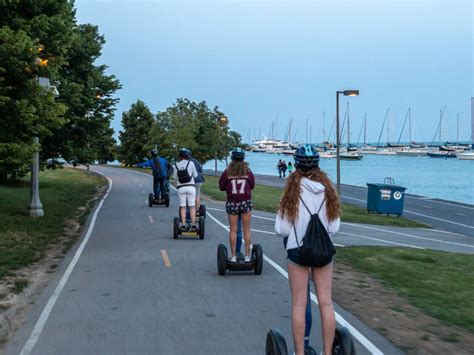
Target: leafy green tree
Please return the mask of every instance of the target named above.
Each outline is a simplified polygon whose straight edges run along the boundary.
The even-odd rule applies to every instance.
[[[0,118],[0,180],[23,175],[29,170],[32,152],[40,148],[33,144],[33,136],[38,135],[40,140],[52,134],[52,129],[65,123],[63,116],[66,108],[64,104],[54,99],[54,95],[40,86],[38,82],[38,77],[45,77],[55,80],[58,76],[58,69],[65,63],[64,56],[70,46],[74,15],[71,2],[64,0],[53,1],[40,0],[36,1],[0,1]]]
[[[73,160],[83,164],[98,160],[103,163],[109,161],[115,160],[115,150],[116,142],[113,136],[114,131],[110,126],[118,99],[114,98],[114,94],[120,87],[119,81],[112,75],[106,75],[107,66],[94,64],[100,56],[102,48],[105,42],[104,36],[100,35],[96,26],[85,24],[75,28],[72,45],[66,56],[68,64],[60,69],[61,82],[59,86],[60,98],[67,106],[67,114],[68,122],[63,126],[56,129],[53,136],[48,139],[44,144],[43,154],[45,158],[52,157],[61,157],[69,161]]]
[[[182,147],[186,147],[191,149],[195,158],[202,162],[216,158],[220,160],[225,158],[234,144],[240,143],[240,136],[237,132],[229,131],[227,116],[216,107],[211,110],[204,101],[197,103],[187,99],[177,99],[176,103],[165,111],[157,113],[157,119],[152,128],[151,134],[151,138],[148,142],[147,148],[156,144],[159,150],[161,155],[169,158],[176,157],[178,149]]]
[[[134,165],[142,161],[146,158],[148,151],[147,151],[150,147],[145,144],[150,141],[150,133],[154,119],[153,115],[147,105],[142,100],[137,100],[137,102],[131,105],[130,109],[122,113],[122,123],[123,131],[120,131],[119,136],[121,144],[119,150],[119,156],[121,161],[128,166]]]

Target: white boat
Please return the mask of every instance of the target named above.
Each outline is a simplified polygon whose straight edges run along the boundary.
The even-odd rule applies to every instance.
[[[415,150],[416,149],[411,149],[407,150],[402,150],[396,151],[396,154],[400,156],[408,156],[412,157],[425,156],[427,155],[427,150],[423,150],[419,149]]]
[[[362,160],[363,156],[360,154],[352,152],[347,152],[349,153],[341,153],[340,155],[340,159],[343,160]]]
[[[456,153],[456,157],[460,160],[474,160],[474,152],[465,152],[461,153]]]
[[[336,154],[335,154],[324,152],[325,153],[320,153],[320,158],[327,159],[329,159],[336,158]]]

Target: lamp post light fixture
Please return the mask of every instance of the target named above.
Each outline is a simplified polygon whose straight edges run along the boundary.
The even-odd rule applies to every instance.
[[[345,96],[358,96],[359,94],[359,90],[345,90],[341,91],[336,91],[336,136],[337,168],[337,192],[340,198],[341,197],[340,184],[340,133],[339,110],[339,95],[342,94]]]

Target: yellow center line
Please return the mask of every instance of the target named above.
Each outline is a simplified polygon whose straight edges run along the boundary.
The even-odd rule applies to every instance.
[[[161,254],[165,265],[167,267],[171,267],[171,264],[168,256],[166,252],[166,250],[161,250]]]
[[[151,216],[149,216],[149,219],[150,223],[154,223],[153,217]]]

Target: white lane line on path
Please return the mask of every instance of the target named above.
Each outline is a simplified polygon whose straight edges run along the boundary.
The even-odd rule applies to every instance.
[[[397,245],[404,246],[412,248],[424,250],[426,248],[414,246],[412,245],[401,243],[389,241],[382,239],[372,237],[364,236],[356,234],[343,232],[340,231],[336,234],[341,234],[345,235],[352,236],[364,239],[374,240],[375,241],[379,241],[385,243]]]
[[[146,194],[146,191],[144,190],[141,191],[143,192],[141,193]]]
[[[150,201],[146,200],[145,199],[145,204],[148,205],[148,202]]]
[[[336,321],[341,325],[346,327],[355,338],[368,350],[373,354],[383,354],[383,352],[379,349],[362,334],[340,315],[335,311]],[[283,276],[288,279],[288,275],[286,271],[279,265],[270,258],[264,254],[263,256],[265,261],[278,271]],[[229,231],[229,228],[222,223],[217,219],[210,213],[208,211],[207,215],[219,225],[226,230]],[[317,298],[312,291],[311,294],[311,299],[314,303],[318,304]]]
[[[149,222],[153,224],[154,222],[153,217],[151,216],[149,216]]]
[[[447,231],[440,230],[436,229],[426,228],[418,228],[424,230],[431,232],[435,232],[445,234],[454,235],[463,237],[467,237],[466,235],[458,233]]]
[[[433,209],[431,208],[433,207],[429,206],[424,205],[423,207],[429,209]]]
[[[447,205],[462,208],[472,210],[474,210],[474,207],[471,207],[460,205],[447,202],[440,201],[436,201],[431,198],[427,197],[420,197],[406,196],[406,197],[417,200],[423,200],[431,202],[429,203],[434,203]]]
[[[461,213],[455,213],[458,215],[463,216],[467,216],[465,214]]]
[[[410,234],[393,231],[388,230],[380,228],[365,226],[367,225],[359,225],[351,223],[346,223],[344,224],[360,228],[373,230],[385,232],[400,235],[418,239],[433,241],[435,242],[448,244],[462,246],[472,248],[474,248],[474,245],[463,244],[463,243],[450,242],[437,239],[430,238],[412,235]]]
[[[20,355],[26,355],[30,354],[37,342],[41,334],[53,308],[81,255],[91,235],[95,225],[98,214],[112,187],[112,180],[107,176],[97,171],[94,171],[107,178],[109,185],[108,190],[100,202],[92,217],[92,219],[86,234],[69,265],[60,280],[53,293],[50,297],[37,322],[36,323],[30,336],[20,353]]]
[[[465,227],[469,228],[474,229],[474,226],[470,226],[465,224],[460,223],[451,221],[449,220],[443,219],[436,217],[431,216],[415,212],[410,211],[408,210],[404,210],[403,212],[421,216],[449,223]]]

